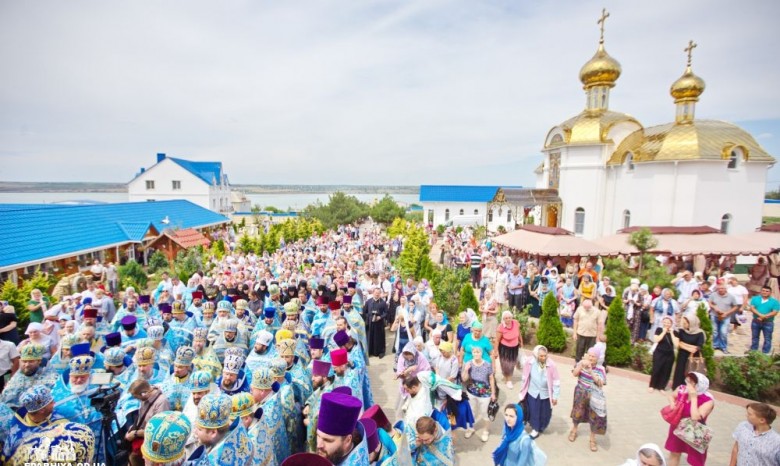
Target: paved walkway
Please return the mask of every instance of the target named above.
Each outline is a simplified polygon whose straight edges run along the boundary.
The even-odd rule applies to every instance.
[[[606,435],[597,437],[599,451],[594,453],[589,451],[588,426],[580,425],[578,440],[572,444],[567,438],[571,424],[570,413],[576,379],[571,375],[572,359],[555,356],[562,382],[560,401],[553,411],[553,416],[549,429],[536,441],[549,457],[548,465],[620,465],[628,458],[633,457],[639,446],[649,441],[663,447],[668,431],[668,424],[661,418],[659,411],[668,400],[661,393],[647,394],[647,379],[641,380],[610,372],[605,390],[608,408],[608,429]],[[716,401],[716,407],[708,422],[716,433],[710,448],[707,465],[727,465],[732,445],[731,434],[738,423],[745,419],[745,411],[743,407],[723,401]],[[499,443],[503,425],[502,419],[497,418],[489,428],[491,436],[485,444],[476,435],[469,439],[464,439],[462,431],[454,433],[456,456],[460,465],[492,466],[491,453]],[[374,400],[384,408],[387,415],[392,418],[398,395],[399,382],[393,379],[393,356],[389,354],[382,359],[372,358],[370,368]],[[499,383],[501,407],[518,399],[518,375],[515,376],[515,389],[509,391],[503,383]],[[388,334],[388,348],[392,343],[392,335]]]

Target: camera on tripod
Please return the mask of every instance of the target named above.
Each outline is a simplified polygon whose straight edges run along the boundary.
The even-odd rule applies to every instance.
[[[114,385],[106,386],[102,386],[93,394],[89,396],[90,400],[90,405],[93,407],[104,416],[108,414],[112,415],[116,409],[119,399],[122,393],[119,383],[115,383]]]

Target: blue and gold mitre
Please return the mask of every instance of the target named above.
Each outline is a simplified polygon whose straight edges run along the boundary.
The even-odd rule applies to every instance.
[[[190,435],[192,427],[188,418],[180,412],[174,411],[166,411],[155,415],[148,421],[144,430],[144,439],[141,449],[142,456],[150,462],[163,464],[173,462],[181,458],[185,453],[185,444]]]
[[[185,309],[184,304],[182,301],[174,301],[172,305],[172,313],[175,314],[181,314],[185,313]]]
[[[42,360],[44,355],[46,351],[44,346],[39,344],[33,343],[29,343],[21,348],[20,353],[20,361]]]
[[[85,375],[90,374],[92,368],[94,364],[94,357],[88,354],[76,356],[71,358],[69,364],[69,369],[70,375]]]
[[[196,355],[194,349],[189,346],[182,346],[177,349],[174,364],[182,366],[191,366],[192,362]]]
[[[209,391],[213,380],[212,375],[210,371],[203,370],[199,370],[192,373],[190,377],[190,381],[192,385],[191,392],[198,392]]]
[[[142,347],[136,351],[134,356],[134,360],[137,366],[150,365],[154,363],[155,359],[156,352],[155,348],[151,347]]]
[[[270,360],[270,370],[273,377],[284,377],[287,369],[287,361],[281,358],[277,357]]]
[[[148,327],[147,332],[147,336],[151,339],[157,341],[162,340],[164,335],[164,327],[159,325]]]
[[[267,390],[271,389],[275,380],[270,368],[266,367],[261,367],[252,372],[251,387],[262,390]]]
[[[104,366],[111,366],[115,367],[124,365],[124,359],[126,355],[123,349],[118,347],[113,347],[107,349],[104,354]]]
[[[232,347],[225,350],[223,368],[223,372],[238,374],[242,368],[244,364],[245,360],[242,349],[238,347]]]
[[[137,340],[135,346],[138,348],[152,348],[154,344],[155,340],[151,338],[145,337],[147,338],[141,338]]]
[[[249,392],[240,392],[231,396],[232,402],[232,407],[231,420],[253,414],[254,398]]]
[[[203,397],[198,405],[198,418],[195,424],[201,428],[212,429],[218,429],[227,425],[230,423],[230,415],[232,411],[232,402],[230,396],[223,393],[216,393],[212,394],[208,394]]]
[[[19,401],[25,408],[28,413],[33,413],[39,411],[53,401],[51,390],[46,385],[36,385],[26,390],[20,397]]]
[[[6,463],[12,465],[51,463],[74,464],[83,464],[94,461],[95,451],[95,437],[91,430],[85,425],[73,422],[58,422],[37,428],[18,445],[13,455]]]
[[[232,303],[226,300],[221,300],[217,305],[217,309],[218,311],[223,310],[232,311]]]
[[[196,341],[203,341],[207,340],[207,339],[209,328],[200,327],[193,330],[193,340]]]
[[[277,348],[280,356],[284,357],[287,356],[294,356],[295,354],[296,341],[292,339],[286,339],[279,342],[278,341]],[[287,365],[285,364],[285,370]]]

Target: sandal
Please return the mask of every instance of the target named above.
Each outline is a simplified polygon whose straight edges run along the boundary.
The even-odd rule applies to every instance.
[[[593,452],[597,452],[598,450],[597,444],[596,441],[592,440],[590,442],[590,450]]]
[[[568,439],[570,442],[574,442],[576,440],[577,436],[577,432],[575,431],[571,431],[568,437]]]

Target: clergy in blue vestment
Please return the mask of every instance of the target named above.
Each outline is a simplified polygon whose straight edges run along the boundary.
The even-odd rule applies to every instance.
[[[362,401],[350,395],[332,392],[323,394],[317,424],[317,453],[331,461],[336,466],[364,466],[369,464],[367,443],[364,428],[358,421],[358,417],[362,408]]]
[[[231,421],[232,403],[230,396],[223,393],[205,395],[198,406],[198,417],[196,423],[196,434],[201,445],[188,459],[189,464],[196,466],[253,466],[253,446],[246,429],[239,419]]]
[[[311,335],[322,337],[322,334],[324,327],[328,320],[329,314],[329,303],[327,298],[323,296],[319,296],[316,301],[317,311],[314,315],[311,326]]]
[[[243,351],[237,347],[233,347],[226,349],[222,374],[217,380],[217,384],[220,390],[228,395],[232,395],[236,393],[249,391],[249,379],[243,369],[245,359],[243,355]]]
[[[160,325],[156,325],[148,328],[147,331],[148,337],[153,341],[152,346],[156,351],[156,362],[161,371],[170,372],[174,358],[174,354],[167,344],[167,342],[164,338],[165,329]]]
[[[159,367],[156,363],[156,350],[150,346],[146,346],[136,351],[133,360],[137,367],[135,379],[143,379],[147,381],[152,385],[158,385],[164,382],[168,378],[169,373],[162,370]]]
[[[347,351],[350,370],[356,373],[360,380],[362,399],[364,403],[364,408],[366,409],[374,404],[371,390],[370,381],[364,357],[359,346],[354,337],[356,335],[350,336],[348,332],[342,330],[336,333],[333,338],[334,343],[339,347]]]
[[[413,460],[415,465],[436,466],[453,466],[454,462],[454,454],[451,435],[451,431],[445,429],[431,417],[423,416],[418,419],[415,426],[404,425],[404,430],[408,438],[410,448]]]
[[[141,447],[141,453],[147,464],[163,464],[169,466],[174,466],[183,462],[185,453],[185,444],[192,431],[191,422],[181,412],[167,411],[154,415],[146,424],[143,443]]]
[[[359,344],[367,365],[368,363],[368,346],[366,330],[366,325],[360,311],[352,305],[353,296],[346,295],[342,297],[343,303],[343,313],[350,327],[357,335],[357,341]]]
[[[127,315],[122,318],[121,323],[122,330],[120,332],[122,342],[124,346],[132,346],[139,340],[147,337],[146,331],[139,327],[137,323],[138,321],[137,317],[132,315]]]
[[[1,401],[13,408],[20,407],[19,398],[24,391],[35,385],[44,385],[52,387],[59,376],[58,372],[41,365],[45,349],[42,345],[35,343],[31,343],[24,346],[20,351],[20,361],[19,368],[10,379],[2,393]]]
[[[280,327],[276,322],[276,312],[277,312],[275,307],[268,307],[263,310],[263,319],[258,320],[255,326],[253,331],[253,335],[257,335],[258,332],[264,330],[274,335],[275,333]]]
[[[192,362],[195,356],[194,348],[188,346],[181,346],[177,351],[173,365],[171,375],[166,382],[161,385],[162,392],[167,397],[171,410],[182,411],[186,403],[190,396],[192,385],[190,378],[194,368]]]
[[[272,447],[274,459],[277,464],[281,464],[291,453],[290,443],[286,432],[283,414],[278,393],[279,385],[275,380],[269,367],[262,367],[253,372],[251,387],[251,393],[255,402],[254,409],[262,409],[261,423],[253,430],[254,438],[260,445],[264,445],[270,440]]]
[[[275,345],[273,345],[274,337],[271,333],[265,330],[261,330],[256,335],[253,347],[250,351],[245,361],[246,369],[252,373],[260,367],[265,366],[267,367],[271,360],[278,356]]]
[[[231,419],[239,419],[247,430],[250,440],[254,447],[253,458],[253,466],[277,466],[276,458],[274,452],[272,439],[269,435],[265,425],[262,421],[264,410],[260,407],[256,407],[254,398],[251,393],[242,392],[232,396],[232,410]]]
[[[340,348],[330,352],[330,356],[334,375],[333,387],[345,386],[350,388],[353,396],[359,399],[363,402],[362,389],[362,385],[359,373],[349,367],[348,355],[346,349]]]
[[[49,425],[66,423],[67,420],[58,415],[53,415],[54,407],[54,401],[51,390],[47,387],[42,385],[36,385],[26,390],[20,397],[21,408],[16,412],[10,422],[10,426],[4,426],[8,433],[3,438],[2,452],[0,454],[0,464],[7,464],[19,445],[39,428],[43,428]]]
[[[171,307],[171,311],[172,319],[169,324],[169,328],[173,329],[174,328],[184,329],[191,332],[196,328],[196,322],[192,313],[185,310],[184,305],[181,301],[175,301]]]
[[[280,402],[285,422],[285,427],[292,451],[301,451],[305,435],[303,430],[303,426],[301,410],[301,403],[296,400],[295,389],[292,379],[291,374],[287,373],[287,361],[280,357],[273,359],[270,364],[270,370],[276,381],[280,384],[279,393]],[[292,340],[286,339],[282,339],[277,345],[279,351],[289,355],[292,351],[292,347],[286,348],[286,343]]]

